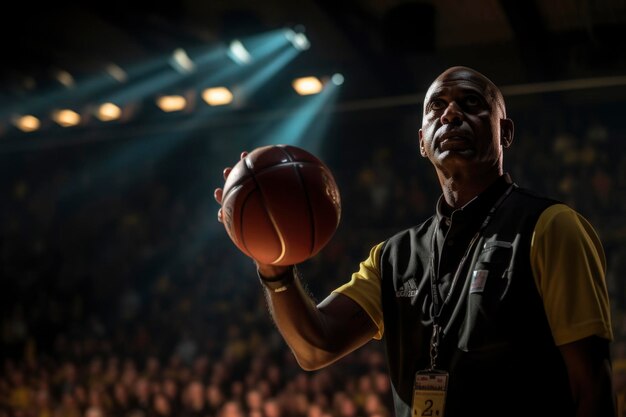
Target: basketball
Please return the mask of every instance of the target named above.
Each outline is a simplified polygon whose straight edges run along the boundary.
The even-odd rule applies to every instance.
[[[304,149],[289,145],[272,145],[256,148],[234,166],[224,184],[222,202],[223,223],[230,238],[240,250],[260,263],[276,265],[290,265],[302,262],[316,255],[331,239],[339,224],[341,213],[340,195],[332,173],[320,159]]]

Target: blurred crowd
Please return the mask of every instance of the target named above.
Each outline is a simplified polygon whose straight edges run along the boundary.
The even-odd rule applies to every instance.
[[[390,388],[381,352],[375,347],[365,348],[336,367],[313,373],[302,372],[268,323],[262,300],[258,300],[242,315],[241,306],[226,302],[221,305],[210,323],[206,323],[208,333],[214,333],[216,329],[225,333],[208,336],[201,332],[194,335],[183,332],[168,353],[158,353],[154,348],[162,344],[160,329],[149,330],[144,328],[141,320],[133,318],[135,325],[127,321],[128,329],[112,337],[105,334],[74,337],[58,337],[50,352],[38,352],[31,338],[27,341],[23,356],[5,360],[0,381],[1,415],[6,416],[144,417],[148,416],[299,417],[357,416],[390,417]]]
[[[136,158],[125,157],[125,164],[109,164],[132,145],[124,141],[0,154],[3,171],[0,185],[4,199],[0,205],[0,292],[2,360],[0,372],[0,417],[140,417],[163,416],[226,417],[392,417],[391,395],[381,344],[374,341],[328,368],[308,373],[301,370],[273,325],[252,264],[235,249],[214,217],[218,207],[211,197],[225,163],[215,156],[221,148],[200,136],[151,159],[148,148]],[[377,242],[430,216],[440,191],[431,167],[418,155],[413,112],[392,119],[372,120],[346,134],[331,129],[324,153],[340,187],[344,213],[335,237],[319,255],[301,265],[306,287],[318,299],[345,281]],[[605,246],[616,340],[613,346],[615,382],[622,402],[626,393],[626,278],[626,154],[623,150],[624,126],[572,110],[559,120],[549,114],[516,121],[518,128],[512,149],[505,154],[505,167],[518,184],[555,197],[575,207],[594,224]]]

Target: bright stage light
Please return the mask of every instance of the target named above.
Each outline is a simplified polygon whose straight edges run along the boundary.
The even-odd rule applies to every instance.
[[[195,68],[195,65],[188,55],[184,49],[179,48],[174,51],[170,60],[170,64],[178,71],[183,74],[187,74],[193,72]]]
[[[339,73],[335,73],[331,78],[331,82],[336,85],[338,86],[343,84],[344,82],[344,77],[343,75]]]
[[[233,94],[228,88],[224,87],[214,87],[205,89],[202,93],[202,97],[208,105],[214,106],[218,106],[230,104],[233,100]]]
[[[288,98],[285,104],[285,108],[289,109],[289,115],[279,122],[271,121],[271,128],[263,129],[263,134],[259,135],[259,140],[255,141],[258,146],[267,145],[273,143],[281,143],[302,146],[314,152],[318,152],[323,141],[326,136],[326,131],[332,117],[331,109],[339,95],[340,88],[329,82],[324,85],[320,93],[303,99],[295,95]]]
[[[14,125],[19,129],[24,132],[32,132],[37,130],[40,128],[41,124],[40,120],[36,117],[32,115],[24,115],[19,117],[14,120]]]
[[[293,88],[298,94],[303,95],[308,95],[317,94],[322,91],[323,86],[320,80],[316,77],[311,76],[309,77],[304,77],[295,79],[292,83]]]
[[[178,95],[169,95],[165,96],[162,96],[157,99],[157,104],[160,109],[165,112],[174,112],[183,110],[187,106],[187,101],[185,97]]]
[[[113,78],[117,81],[121,83],[122,83],[126,82],[128,78],[128,74],[122,68],[117,65],[113,63],[111,63],[106,66],[105,71]]]
[[[64,109],[62,110],[57,110],[52,113],[52,119],[58,124],[63,127],[69,127],[74,126],[80,123],[81,119],[80,115],[74,111],[69,109]]]
[[[121,108],[113,103],[107,102],[109,103],[104,103],[99,106],[96,112],[96,116],[100,120],[105,122],[108,121],[118,120],[121,116],[122,112]]]
[[[68,88],[70,88],[74,86],[75,85],[75,81],[73,76],[68,72],[64,70],[57,70],[54,75],[57,80],[63,85]]]
[[[286,38],[292,43],[293,47],[298,50],[302,51],[306,50],[310,48],[310,42],[305,34],[301,32],[296,32],[292,29],[288,29],[285,34]]]
[[[249,64],[252,60],[252,58],[248,50],[244,46],[241,41],[237,40],[233,40],[229,45],[228,56],[239,65],[245,65]]]

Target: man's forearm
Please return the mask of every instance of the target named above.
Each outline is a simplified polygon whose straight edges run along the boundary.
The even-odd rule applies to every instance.
[[[319,369],[337,360],[371,340],[379,330],[363,308],[353,300],[342,294],[332,293],[323,301],[318,306],[304,288],[295,268],[288,269],[272,267],[264,269],[259,267],[259,276],[264,284],[266,296],[272,317],[284,339],[290,347],[301,367],[307,370]]]
[[[275,276],[265,277],[259,268],[259,276],[264,284],[264,289],[272,317],[281,334],[293,352],[298,362],[303,369],[310,370],[317,369],[334,361],[337,355],[332,352],[331,335],[326,327],[324,317],[311,297],[304,289],[295,268],[290,268]]]

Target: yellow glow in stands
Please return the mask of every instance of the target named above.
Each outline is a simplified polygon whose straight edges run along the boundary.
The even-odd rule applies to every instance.
[[[163,96],[157,99],[157,104],[160,109],[165,112],[171,112],[180,111],[184,109],[187,105],[187,101],[185,97],[178,95],[169,95],[167,96]]]
[[[99,106],[96,115],[100,121],[111,121],[119,119],[121,117],[122,111],[120,107],[114,104],[109,102],[110,103],[104,103]]]
[[[30,132],[38,130],[40,128],[41,124],[40,120],[36,117],[32,115],[25,115],[16,119],[14,123],[17,128],[24,132]]]
[[[312,77],[304,77],[296,79],[293,81],[292,85],[294,89],[298,94],[303,95],[310,95],[319,93],[322,89],[323,85],[319,79],[311,76]]]
[[[81,119],[80,115],[74,111],[69,109],[65,109],[63,110],[55,111],[52,115],[52,119],[58,124],[63,127],[69,127],[74,126],[80,123]]]
[[[224,87],[214,87],[205,89],[202,94],[202,98],[211,106],[218,106],[230,104],[233,100],[233,94],[228,88]]]

